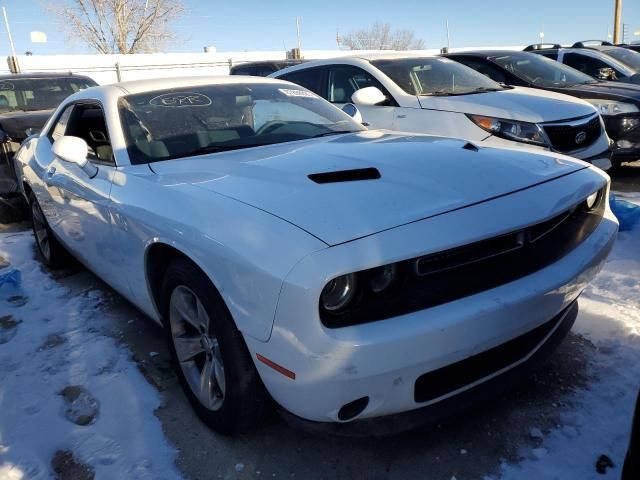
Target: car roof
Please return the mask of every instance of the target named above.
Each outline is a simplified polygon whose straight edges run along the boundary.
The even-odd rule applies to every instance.
[[[72,78],[92,79],[89,77],[84,75],[80,75],[70,72],[31,72],[27,73],[8,74],[0,75],[0,80],[19,79],[47,78]]]
[[[419,58],[438,58],[438,55],[430,54],[419,54],[407,52],[396,52],[383,54],[377,53],[354,53],[352,54],[324,59],[307,61],[301,64],[288,67],[278,71],[270,75],[271,78],[276,78],[292,72],[304,70],[310,68],[334,64],[334,63],[360,65],[378,60],[383,60],[387,59],[391,60],[396,59]]]
[[[239,62],[230,68],[238,68],[262,66],[279,65],[283,64],[286,65],[297,65],[306,61],[302,59],[279,59],[275,60],[269,60],[249,62]]]
[[[444,54],[441,56],[448,57],[464,56],[485,57],[498,56],[503,55],[526,54],[533,53],[516,50],[509,50],[497,49],[495,50],[483,50],[461,51],[450,53]]]
[[[161,78],[120,82],[103,87],[93,87],[96,88],[103,88],[116,87],[128,94],[144,93],[150,91],[194,86],[213,85],[238,84],[275,83],[286,83],[279,80],[263,77],[247,76],[239,75],[237,76],[225,75],[223,76],[199,76],[185,77]]]

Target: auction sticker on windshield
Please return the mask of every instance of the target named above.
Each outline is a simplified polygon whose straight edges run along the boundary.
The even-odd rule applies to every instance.
[[[183,107],[206,106],[213,104],[211,98],[203,94],[191,92],[171,92],[173,93],[168,93],[157,96],[148,101],[150,105],[164,107]]]
[[[283,88],[279,89],[280,92],[287,96],[294,97],[301,97],[318,98],[318,96],[312,92],[306,90],[290,89],[281,89]]]

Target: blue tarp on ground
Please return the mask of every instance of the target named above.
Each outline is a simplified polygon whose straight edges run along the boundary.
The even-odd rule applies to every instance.
[[[613,193],[610,196],[610,205],[613,212],[619,220],[620,225],[619,230],[622,231],[628,231],[632,229],[637,225],[640,225],[640,206],[636,204],[618,198],[617,199]]]

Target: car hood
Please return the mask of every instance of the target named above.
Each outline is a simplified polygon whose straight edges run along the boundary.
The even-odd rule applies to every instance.
[[[158,180],[169,188],[183,187],[187,184],[238,200],[288,221],[330,245],[335,245],[507,194],[585,168],[586,164],[560,155],[534,153],[525,149],[514,150],[471,147],[464,141],[421,135],[405,136],[379,131],[366,132],[269,146],[153,163],[149,166],[159,176]],[[376,168],[381,176],[376,179],[315,184],[307,175],[365,168]]]
[[[0,128],[6,132],[13,140],[20,142],[27,137],[26,130],[29,128],[34,128],[40,130],[44,125],[52,113],[52,110],[38,110],[25,112],[21,111],[17,112],[11,112],[0,114]]]
[[[593,98],[611,100],[624,101],[634,103],[640,106],[640,85],[628,83],[608,81],[601,81],[596,83],[576,85],[564,88],[553,88],[559,92],[567,91],[565,93],[585,98]]]
[[[582,100],[563,94],[522,87],[514,87],[499,91],[465,95],[449,96],[418,96],[422,108],[488,116],[535,123],[565,120],[584,116],[596,113],[595,108]]]

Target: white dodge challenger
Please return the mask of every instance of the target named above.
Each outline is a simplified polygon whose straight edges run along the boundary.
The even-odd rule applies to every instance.
[[[227,434],[254,426],[273,398],[289,419],[327,429],[364,428],[370,424],[404,426],[482,397],[537,363],[566,335],[576,317],[578,296],[603,264],[616,236],[617,222],[608,205],[609,180],[606,174],[588,164],[558,154],[482,148],[461,140],[366,130],[351,117],[304,88],[283,81],[245,77],[199,78],[129,82],[87,89],[63,101],[39,135],[27,141],[17,155],[19,177],[31,209],[37,246],[46,265],[59,268],[71,254],[146,314],[164,326],[179,378],[195,410],[213,429]]]

